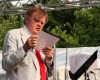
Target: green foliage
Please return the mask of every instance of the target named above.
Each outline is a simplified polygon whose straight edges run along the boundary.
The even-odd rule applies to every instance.
[[[94,7],[90,7],[92,8],[85,8],[80,10],[76,10],[75,13],[76,18],[72,33],[73,35],[74,33],[73,38],[74,36],[78,38],[79,45],[77,46],[99,46],[100,44],[100,40],[99,42],[100,38],[99,35],[100,37],[100,30],[99,32],[100,28],[99,25],[100,27],[100,14],[99,16],[100,12],[99,9]]]
[[[49,26],[47,29],[47,31],[48,31],[57,36],[61,38],[61,39],[56,45],[56,46],[61,48],[62,47],[66,47],[69,46],[67,47],[76,46],[78,42],[77,43],[77,39],[73,39],[73,38],[69,33],[68,35],[66,30],[63,31],[57,26],[51,30]]]
[[[45,26],[44,26],[43,30],[49,31],[51,33],[57,36],[61,37],[61,39],[56,45],[56,47],[61,47],[59,48],[68,47],[72,47],[89,46],[99,46],[100,44],[100,8],[99,6],[97,7],[80,8],[78,9],[69,9],[65,10],[55,11],[48,12],[49,16],[49,20]],[[8,15],[10,16],[6,16],[0,17],[0,49],[2,49],[3,42],[5,35],[8,30],[21,27],[23,24],[23,16],[21,15]]]
[[[23,20],[22,16],[16,15],[10,15],[8,16],[0,17],[0,49],[2,49],[3,43],[4,38],[6,33],[8,30],[21,27],[23,23],[22,18]]]
[[[99,32],[100,28],[100,8],[99,6],[97,7],[91,7],[76,9],[64,10],[64,14],[61,9],[61,11],[59,11],[49,12],[49,22],[47,23],[48,25],[44,26],[47,28],[43,28],[45,29],[58,36],[59,36],[67,42],[61,41],[60,40],[57,44],[57,47],[66,47],[66,46],[70,47],[74,47],[89,46],[99,46],[100,44],[100,30]],[[50,26],[48,27],[46,26]]]
[[[48,12],[49,17],[49,21],[48,22],[45,26],[44,29],[45,29],[45,31],[48,26],[52,26],[50,27],[53,28],[56,26],[60,27],[62,31],[63,30],[67,30],[68,32],[69,33],[70,33],[70,29],[69,26],[66,25],[66,23],[70,23],[71,26],[73,26],[74,20],[75,19],[74,12],[76,9],[67,9],[65,10],[51,11]]]

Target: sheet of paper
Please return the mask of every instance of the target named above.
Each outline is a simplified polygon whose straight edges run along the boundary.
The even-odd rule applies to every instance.
[[[38,35],[39,36],[38,41],[38,45],[34,48],[39,50],[42,51],[42,49],[46,46],[53,47],[54,45],[55,44],[61,39],[50,34],[43,31],[40,31]]]
[[[72,73],[75,73],[87,60],[90,56],[91,55],[81,54],[76,54],[78,55],[71,56],[70,59],[70,69]],[[89,68],[87,72],[91,71],[92,70],[97,68],[97,60],[95,61],[94,62]]]

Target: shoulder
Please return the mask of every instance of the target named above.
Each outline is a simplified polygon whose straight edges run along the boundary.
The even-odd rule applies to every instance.
[[[9,30],[6,34],[6,37],[16,37],[20,35],[20,28],[16,29]]]
[[[16,29],[13,29],[8,31],[7,33],[11,34],[9,33],[11,33],[15,34],[20,31],[20,28]]]

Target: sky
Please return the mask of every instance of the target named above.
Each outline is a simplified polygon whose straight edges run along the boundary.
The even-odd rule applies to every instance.
[[[18,3],[22,3],[20,4],[25,3],[26,3],[30,0],[21,0],[19,2],[17,1],[13,1],[11,2],[14,6],[15,5]],[[31,0],[32,1],[34,0]]]

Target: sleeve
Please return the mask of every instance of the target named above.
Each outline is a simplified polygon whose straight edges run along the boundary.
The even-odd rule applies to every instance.
[[[53,75],[54,63],[53,61],[49,63],[48,64],[45,60],[45,62],[47,69],[47,73],[48,77],[51,77]]]
[[[42,58],[45,63],[47,69],[47,73],[48,77],[51,77],[53,75],[54,63],[52,59],[53,59],[52,57],[51,61],[46,61],[45,58],[44,54],[41,52],[41,54]]]
[[[10,32],[8,32],[6,36],[4,42],[3,47],[2,58],[3,56],[2,61],[2,68],[6,71],[10,71],[16,68],[19,63],[24,59],[26,54],[23,50],[22,47],[21,47],[17,49],[17,43],[15,39],[15,36],[11,34],[14,34]]]

